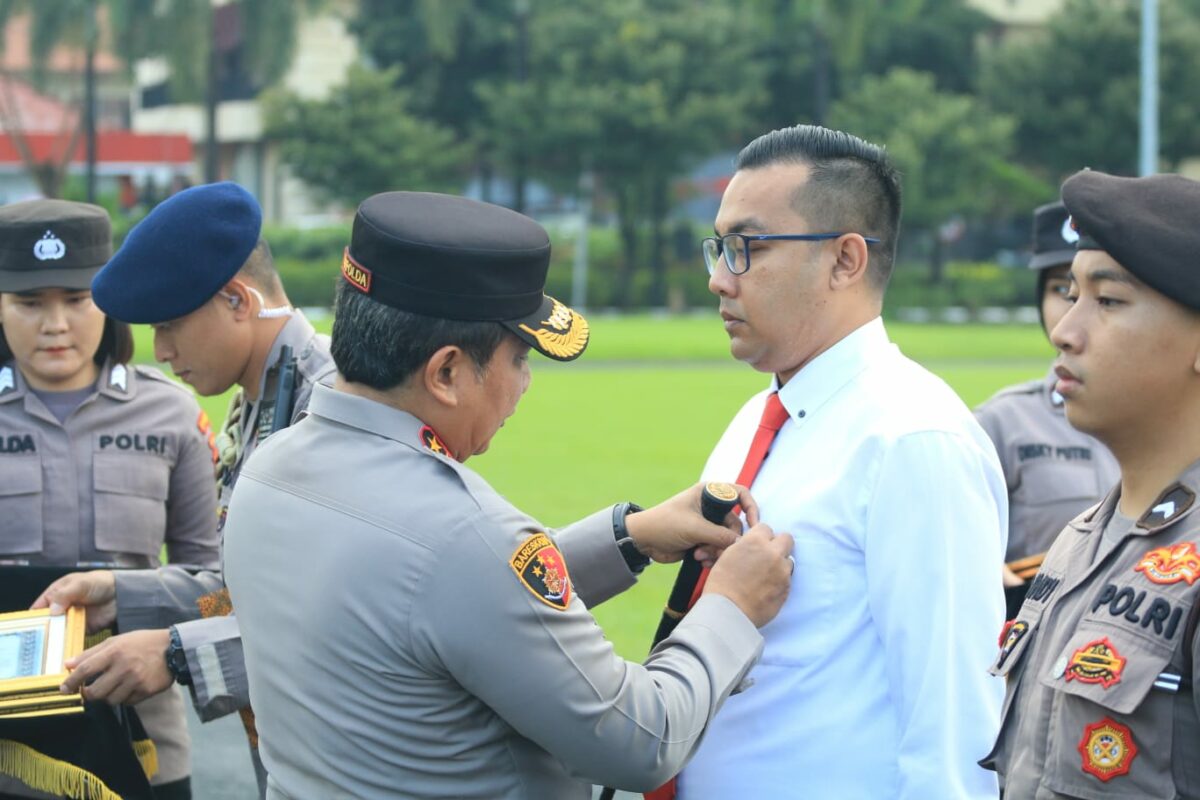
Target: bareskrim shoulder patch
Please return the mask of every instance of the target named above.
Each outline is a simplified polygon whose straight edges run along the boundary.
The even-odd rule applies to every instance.
[[[516,550],[510,560],[510,565],[520,581],[534,596],[547,605],[558,610],[566,610],[571,600],[571,584],[565,561],[555,545],[545,533],[539,532],[528,539]]]

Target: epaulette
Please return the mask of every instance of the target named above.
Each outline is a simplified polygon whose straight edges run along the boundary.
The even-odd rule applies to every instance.
[[[1044,389],[1044,379],[1037,379],[1005,387],[1000,389],[980,405],[981,409],[992,404],[997,401],[1006,397],[1036,395],[1040,394]]]

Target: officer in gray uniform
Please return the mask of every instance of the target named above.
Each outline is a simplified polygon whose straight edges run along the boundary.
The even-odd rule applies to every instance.
[[[1032,576],[1039,560],[1068,521],[1098,501],[1119,476],[1117,465],[1109,450],[1090,436],[1071,427],[1064,412],[1063,399],[1054,389],[1057,378],[1052,369],[1046,377],[1002,389],[975,411],[978,420],[995,445],[1006,478],[1009,494],[1009,535],[1005,562],[1024,564]],[[1067,297],[1068,273],[1078,235],[1071,227],[1065,207],[1057,202],[1036,208],[1033,220],[1033,253],[1029,266],[1038,271],[1039,316],[1047,336],[1070,307]],[[1007,569],[1006,584],[1024,584],[1024,578]]]
[[[106,212],[97,206],[56,200],[37,200],[0,207],[0,432],[0,559],[9,564],[157,568],[164,542],[170,562],[212,570],[218,562],[219,541],[214,518],[215,494],[211,480],[214,458],[207,422],[191,394],[154,368],[129,366],[133,340],[128,325],[103,314],[89,298],[91,278],[111,256],[111,226]],[[190,745],[182,696],[174,690],[140,702],[136,710],[157,748],[158,771],[152,778],[163,797],[189,797]]]
[[[648,791],[676,772],[699,742],[708,722],[762,652],[758,627],[775,616],[789,588],[791,537],[758,524],[723,552],[697,605],[642,666],[616,657],[587,609],[628,587],[650,559],[677,560],[694,544],[723,547],[736,539],[729,529],[702,520],[699,485],[645,512],[630,503],[609,507],[555,534],[510,504],[462,462],[485,449],[529,385],[529,349],[566,362],[582,353],[589,335],[582,316],[542,292],[551,249],[545,231],[532,220],[504,208],[444,195],[397,192],[369,197],[358,210],[338,292],[332,348],[339,372],[335,387],[316,386],[307,417],[262,445],[244,469],[225,532],[225,574],[243,629],[247,663],[272,798],[589,798],[591,781]],[[546,442],[548,470],[585,456]],[[758,512],[743,489],[741,503],[754,523]]]
[[[225,424],[213,445],[219,456],[217,529],[221,528],[242,463],[264,437],[301,417],[315,382],[332,380],[334,371],[326,337],[317,334],[301,312],[290,306],[261,235],[261,209],[249,192],[231,182],[185,189],[158,206],[132,230],[117,254],[93,279],[96,303],[114,318],[154,326],[156,356],[202,395],[217,395],[239,386]],[[190,687],[197,714],[206,721],[237,711],[242,712],[261,789],[266,790],[249,703],[239,630],[220,573],[165,568],[118,573],[100,572],[69,576],[52,585],[40,600],[41,604],[103,606],[126,634],[80,656],[71,685],[102,676],[84,690],[91,698],[153,694],[175,681]],[[155,670],[135,670],[132,666],[154,660]]]
[[[1200,515],[1196,501],[1200,488],[1200,261],[1200,184],[1173,174],[1131,179],[1084,171],[1065,181],[1062,198],[1081,237],[1071,271],[1071,308],[1051,334],[1060,354],[1055,367],[1069,422],[1109,445],[1121,468],[1120,483],[1097,505],[1074,519],[1053,543],[1017,617],[1006,630],[992,673],[1006,678],[1008,688],[1000,737],[982,765],[999,770],[1005,798],[1200,798],[1200,707],[1195,690],[1200,646],[1196,633],[1200,579]]]

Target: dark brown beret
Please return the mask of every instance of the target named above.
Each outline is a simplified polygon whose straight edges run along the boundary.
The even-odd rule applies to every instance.
[[[1101,249],[1144,283],[1181,304],[1200,311],[1200,183],[1177,175],[1163,174],[1137,178],[1118,177],[1085,169],[1068,178],[1062,187],[1062,199],[1080,235],[1079,249]]]

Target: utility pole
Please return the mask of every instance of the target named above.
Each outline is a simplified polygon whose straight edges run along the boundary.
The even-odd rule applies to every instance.
[[[1139,174],[1144,176],[1156,173],[1158,169],[1159,143],[1159,125],[1158,102],[1159,87],[1158,76],[1158,21],[1157,0],[1142,0],[1141,29],[1140,112],[1139,137]]]

